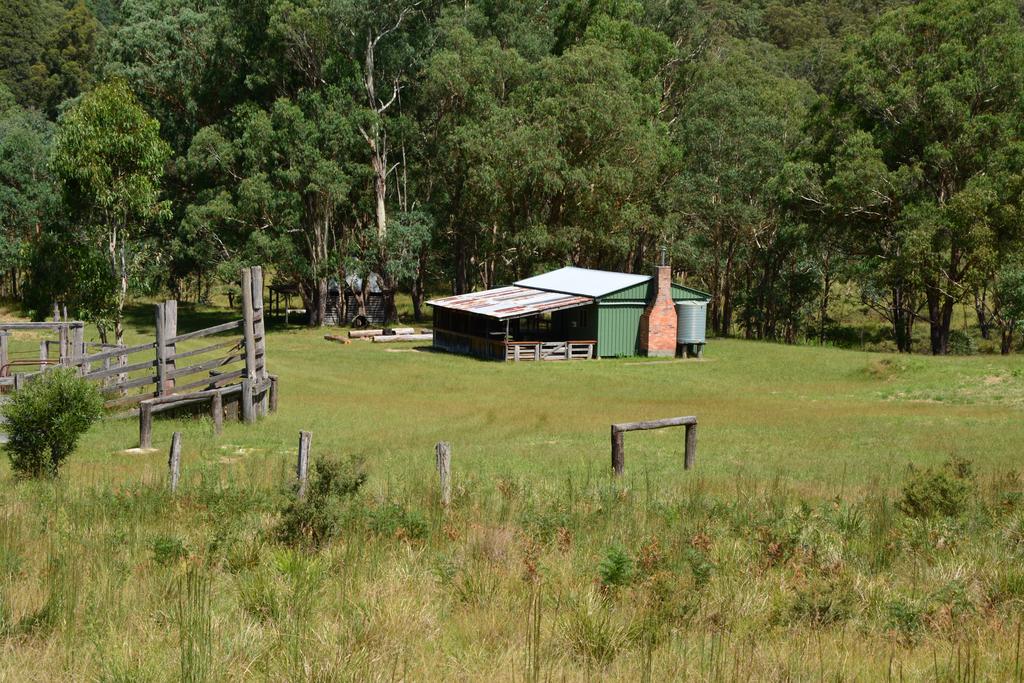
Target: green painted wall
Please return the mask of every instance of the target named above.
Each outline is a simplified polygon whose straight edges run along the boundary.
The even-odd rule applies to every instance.
[[[598,305],[597,318],[598,329],[597,333],[598,347],[597,352],[600,357],[619,356],[637,356],[640,319],[645,307],[645,301],[626,302],[616,303],[603,301]]]

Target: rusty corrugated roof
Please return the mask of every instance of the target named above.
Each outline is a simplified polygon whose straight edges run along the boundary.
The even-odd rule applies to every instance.
[[[577,307],[593,303],[594,299],[590,297],[534,289],[516,286],[509,286],[500,288],[431,300],[426,303],[432,306],[462,311],[503,320],[534,315],[540,313]]]

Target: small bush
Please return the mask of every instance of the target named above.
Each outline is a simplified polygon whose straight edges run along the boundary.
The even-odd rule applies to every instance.
[[[789,609],[789,618],[791,622],[802,622],[816,627],[832,625],[850,619],[855,599],[848,587],[829,582],[814,582],[797,591],[795,598]]]
[[[382,536],[393,536],[410,539],[420,539],[425,537],[429,529],[428,524],[422,514],[414,510],[409,510],[397,503],[389,503],[381,506],[369,513],[369,524],[371,531]]]
[[[602,585],[607,588],[627,585],[632,580],[634,568],[632,560],[626,551],[618,544],[608,549],[598,568]]]
[[[938,469],[927,468],[919,469],[911,466],[909,479],[903,488],[903,495],[896,507],[906,515],[916,518],[928,518],[940,516],[952,517],[960,515],[967,507],[973,492],[973,475],[970,462],[953,458]]]
[[[973,355],[977,353],[977,346],[975,340],[967,333],[961,330],[951,330],[949,336],[949,353],[955,355]]]
[[[94,385],[79,377],[72,368],[60,368],[45,373],[16,393],[3,409],[10,440],[6,447],[14,471],[20,476],[33,477],[56,476],[63,461],[73,452],[80,437],[102,414],[103,400],[99,391]]]
[[[183,558],[187,557],[188,552],[184,544],[179,538],[172,536],[158,536],[153,541],[151,547],[153,554],[153,558],[156,563],[164,566],[172,564]]]
[[[290,501],[282,512],[282,517],[276,529],[277,540],[288,545],[305,544],[318,547],[336,536],[341,529],[347,506],[344,501],[356,494],[365,482],[367,477],[360,460],[352,457],[346,461],[326,458],[314,462],[314,469],[304,501]]]

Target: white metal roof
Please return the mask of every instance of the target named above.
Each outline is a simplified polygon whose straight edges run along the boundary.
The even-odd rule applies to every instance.
[[[591,297],[513,286],[499,288],[436,299],[427,302],[430,306],[452,309],[503,320],[534,315],[539,313],[578,307],[592,303]]]
[[[601,297],[651,280],[651,275],[630,274],[572,267],[565,267],[560,269],[515,282],[517,286],[590,297]]]

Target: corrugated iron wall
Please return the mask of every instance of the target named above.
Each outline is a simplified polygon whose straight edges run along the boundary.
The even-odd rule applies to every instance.
[[[597,352],[599,357],[620,356],[636,356],[639,337],[639,323],[646,304],[642,300],[634,302],[602,302],[598,307],[598,332],[597,336],[598,344]]]

